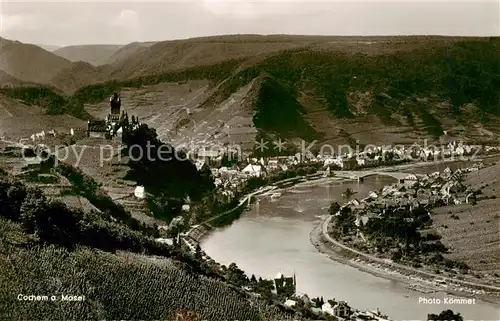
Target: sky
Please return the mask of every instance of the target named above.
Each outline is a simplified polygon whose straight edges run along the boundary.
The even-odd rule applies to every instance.
[[[474,36],[500,36],[500,5],[498,0],[468,1],[423,0],[363,1],[352,0],[348,1],[326,0],[321,1],[273,0],[264,1],[214,0],[191,0],[141,2],[127,1],[93,1],[79,2],[66,0],[57,2],[40,0],[28,1],[0,0],[0,33],[2,37],[23,42],[48,45],[107,44],[124,44],[136,41],[156,41],[225,34],[304,34],[327,35],[439,35]]]

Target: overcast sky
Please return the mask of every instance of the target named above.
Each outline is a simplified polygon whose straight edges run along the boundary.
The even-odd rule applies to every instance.
[[[270,34],[373,35],[405,35],[418,34],[480,36],[500,35],[500,6],[498,0],[474,1],[455,1],[397,0],[384,2],[371,0],[361,1],[293,1],[271,0],[266,1],[210,0],[138,2],[126,1],[88,1],[84,2],[66,1],[0,1],[0,28],[2,37],[31,43],[53,45],[96,44],[123,44],[135,41],[157,41],[209,35],[247,33]]]

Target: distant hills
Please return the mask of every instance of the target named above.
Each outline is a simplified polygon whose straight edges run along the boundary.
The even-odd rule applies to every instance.
[[[56,51],[56,50],[61,48],[64,46],[52,45],[38,44],[34,44],[41,48],[50,52]]]
[[[77,62],[81,61],[89,63],[92,65],[97,66],[106,64],[111,56],[122,46],[120,45],[81,45],[77,46],[72,46],[62,47],[52,52],[57,55],[67,59],[73,62]]]
[[[35,45],[22,43],[17,41],[11,41],[0,37],[0,70],[1,70],[22,81],[33,82],[44,84],[50,84],[52,78],[56,76],[60,71],[71,66],[71,61],[56,55],[41,48]]]
[[[500,38],[416,37],[357,37],[236,35],[199,38],[151,43],[132,43],[121,47],[104,45],[67,47],[56,50],[66,59],[35,46],[7,40],[3,41],[12,54],[2,54],[3,70],[16,79],[39,83],[59,89],[74,106],[69,109],[85,115],[82,108],[97,110],[93,106],[102,102],[115,90],[132,91],[127,97],[127,108],[133,108],[146,119],[156,119],[170,108],[191,108],[207,122],[210,118],[209,111],[238,110],[239,118],[223,120],[229,128],[234,123],[246,123],[243,119],[250,119],[253,127],[265,135],[271,134],[288,139],[300,138],[340,143],[353,142],[414,140],[418,138],[459,138],[484,139],[476,134],[478,127],[492,133],[499,132],[495,121],[500,113],[500,66],[498,62]],[[199,102],[171,88],[166,93],[168,102],[155,99],[160,83],[182,84],[201,80],[207,81],[209,86],[197,89],[197,97],[205,97]],[[174,128],[188,128],[196,121],[180,118]],[[22,64],[23,59],[30,62],[28,67]],[[92,47],[97,54],[91,58]],[[71,62],[80,59],[88,62]],[[22,55],[13,54],[22,51]]]
[[[129,56],[133,55],[151,46],[155,42],[136,42],[125,45],[86,45],[62,47],[41,45],[39,46],[0,38],[0,70],[7,74],[5,77],[9,77],[9,81],[2,79],[0,85],[13,83],[14,79],[24,82],[28,82],[54,86],[70,94],[80,87],[93,83],[108,79],[115,74],[115,70],[122,68],[121,62],[127,60]],[[116,66],[101,66],[116,64]]]

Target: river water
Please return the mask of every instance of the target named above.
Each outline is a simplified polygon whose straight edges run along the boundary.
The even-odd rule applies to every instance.
[[[450,309],[461,313],[465,320],[500,320],[500,306],[478,301],[472,305],[431,305],[418,302],[420,298],[438,298],[444,301],[445,293],[424,294],[410,290],[400,283],[384,279],[334,261],[319,252],[310,242],[309,235],[312,229],[322,221],[320,215],[325,215],[332,200],[344,201],[341,195],[348,187],[357,192],[355,198],[364,198],[371,190],[378,190],[384,186],[394,182],[393,178],[375,176],[365,179],[363,183],[351,182],[309,182],[297,185],[282,192],[282,196],[277,200],[273,201],[266,197],[260,198],[252,207],[230,226],[213,231],[202,240],[201,246],[205,252],[218,262],[227,265],[233,262],[249,275],[254,274],[258,277],[272,278],[279,272],[288,275],[296,274],[297,282],[297,292],[306,293],[311,297],[321,296],[346,301],[354,308],[365,310],[378,308],[395,320],[426,320],[427,313],[438,313],[443,310]],[[445,169],[442,165],[419,168],[419,173]],[[464,165],[459,163],[447,166],[453,169]]]

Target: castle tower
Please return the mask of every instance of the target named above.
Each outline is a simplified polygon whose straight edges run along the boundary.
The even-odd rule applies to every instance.
[[[111,111],[110,114],[120,116],[121,104],[121,100],[118,94],[119,93],[114,93],[113,96],[110,97],[110,107]]]
[[[107,117],[106,122],[107,124],[110,128],[110,136],[114,136],[120,125],[122,115],[120,114],[121,104],[121,100],[118,94],[114,93],[110,98],[110,113]]]

